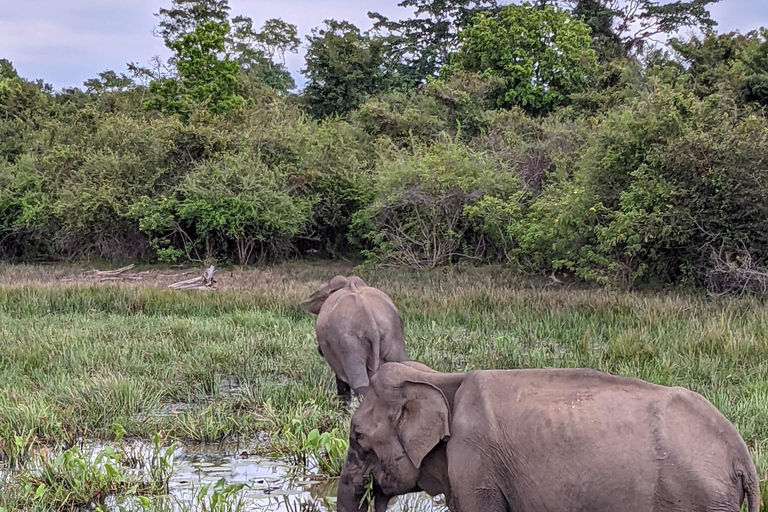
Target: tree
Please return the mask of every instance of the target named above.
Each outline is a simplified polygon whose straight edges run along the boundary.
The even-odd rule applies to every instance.
[[[285,65],[285,53],[297,53],[300,43],[297,33],[297,26],[287,23],[280,19],[270,19],[266,21],[260,32],[255,29],[251,18],[243,16],[238,16],[233,19],[232,30],[228,46],[231,53],[238,63],[245,74],[256,78],[279,92],[284,93],[295,87],[295,83]]]
[[[721,91],[729,91],[742,102],[752,102],[768,106],[768,29],[762,29],[744,34],[737,33],[719,34],[711,32],[702,37],[694,36],[687,40],[673,39],[670,44],[675,54],[682,77],[686,82],[687,88],[702,97]]]
[[[132,79],[123,73],[119,74],[112,70],[106,70],[98,74],[98,77],[86,80],[83,84],[86,88],[87,93],[102,94],[108,92],[122,92],[130,88],[135,85]]]
[[[244,100],[238,93],[243,87],[238,80],[238,65],[227,56],[221,57],[225,47],[225,39],[229,31],[229,24],[210,21],[196,27],[194,31],[184,35],[177,41],[167,40],[166,44],[175,54],[174,60],[178,73],[178,78],[169,78],[154,82],[150,86],[151,97],[144,103],[146,108],[155,109],[171,114],[176,114],[186,120],[195,106],[203,107],[215,114],[222,114],[242,104]]]
[[[501,107],[520,106],[529,112],[540,114],[548,112],[565,102],[569,94],[581,90],[596,62],[595,52],[591,49],[589,28],[565,11],[551,6],[540,8],[526,4],[505,6],[498,14],[481,13],[462,34],[460,49],[456,56],[454,67],[479,74],[482,78],[500,79],[501,85],[497,91],[497,104]]]
[[[309,44],[306,56],[306,67],[303,71],[309,80],[303,94],[310,113],[317,117],[343,114],[358,107],[369,96],[386,89],[387,75],[383,65],[382,51],[383,41],[363,33],[354,25],[345,21],[326,20],[324,28],[315,28],[307,39]]]
[[[24,154],[28,149],[27,145],[31,134],[38,124],[35,120],[36,116],[44,115],[50,105],[49,96],[50,91],[48,86],[40,81],[35,84],[20,77],[10,61],[0,58],[0,166],[4,161],[13,162]],[[0,175],[5,171],[0,167]],[[3,185],[0,181],[0,190]]]
[[[409,18],[400,21],[392,20],[376,12],[369,12],[368,16],[375,21],[374,29],[388,32],[387,49],[402,66],[401,72],[413,83],[418,83],[426,77],[436,75],[440,68],[447,63],[450,55],[457,49],[459,32],[478,12],[495,9],[497,5],[496,0],[403,0],[397,5],[401,7],[414,9],[413,15]]]
[[[615,11],[611,9],[605,4],[605,0],[575,0],[572,11],[575,16],[581,20],[590,28],[593,40],[593,45],[601,62],[606,62],[614,58],[625,54],[625,50],[620,37],[614,30]]]
[[[596,47],[603,57],[609,58],[624,55],[637,54],[644,50],[649,41],[656,41],[657,36],[673,34],[683,28],[695,28],[706,31],[712,29],[717,23],[712,19],[707,6],[720,0],[677,0],[670,2],[658,0],[538,0],[541,7],[549,5],[568,9],[591,28]]]
[[[154,15],[160,19],[154,34],[166,41],[175,41],[180,39],[185,35],[192,33],[199,26],[209,22],[223,23],[229,21],[229,0],[172,0],[172,7],[168,9],[162,8]]]

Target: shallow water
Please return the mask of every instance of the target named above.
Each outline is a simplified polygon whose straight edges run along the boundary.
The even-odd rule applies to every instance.
[[[256,456],[234,446],[202,445],[198,446],[184,446],[178,449],[174,456],[174,473],[169,482],[169,509],[179,511],[198,509],[198,491],[206,484],[214,485],[222,478],[229,484],[241,483],[246,485],[238,495],[243,503],[243,512],[334,512],[338,480],[308,473],[306,468],[298,468],[278,459]],[[410,512],[447,510],[441,503],[440,497],[434,500],[425,494],[414,494],[399,498],[391,503],[389,511]],[[136,460],[151,456],[151,446],[145,443],[135,443],[125,448]],[[128,511],[134,508],[131,503],[121,502],[119,498],[113,503],[118,509]],[[97,453],[100,447],[92,445],[93,453]]]
[[[338,480],[304,474],[299,468],[293,467],[280,460],[252,456],[245,452],[238,453],[217,447],[203,446],[199,447],[185,447],[179,451],[176,466],[177,470],[171,480],[171,494],[180,498],[184,495],[194,494],[193,490],[208,482],[212,484],[224,477],[228,483],[244,483],[249,487],[241,492],[246,504],[245,511],[334,511]],[[389,509],[396,511],[428,511],[440,509],[427,494],[402,497]]]

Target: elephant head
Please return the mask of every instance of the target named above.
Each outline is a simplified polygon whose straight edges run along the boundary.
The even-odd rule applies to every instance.
[[[352,284],[359,286],[368,286],[361,278],[354,276],[344,277],[346,276],[337,275],[327,282],[322,284],[319,289],[308,298],[299,304],[305,310],[315,315],[319,314],[320,310],[322,306],[331,294],[339,290]]]
[[[418,363],[388,363],[383,365],[371,381],[371,387],[351,420],[349,452],[341,474],[337,504],[339,512],[356,512],[367,510],[369,504],[363,502],[368,474],[372,476],[374,508],[378,512],[386,511],[389,498],[416,490],[423,462],[429,453],[439,444],[450,436],[451,413],[448,400],[441,389],[429,381],[431,372],[424,371]]]

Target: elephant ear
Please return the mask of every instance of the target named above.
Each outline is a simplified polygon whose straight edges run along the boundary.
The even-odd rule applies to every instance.
[[[316,315],[319,314],[321,307],[330,295],[334,292],[342,288],[348,284],[348,279],[343,276],[336,276],[326,283],[325,283],[307,299],[300,303],[301,307],[308,312]]]
[[[349,276],[348,279],[349,284],[354,284],[355,286],[362,287],[366,287],[368,286],[365,281],[361,278],[357,276]]]
[[[405,397],[398,425],[398,433],[400,441],[407,455],[414,466],[418,469],[426,455],[439,443],[450,436],[450,408],[446,397],[439,388],[429,383],[421,381],[410,381],[403,384],[402,388]]]

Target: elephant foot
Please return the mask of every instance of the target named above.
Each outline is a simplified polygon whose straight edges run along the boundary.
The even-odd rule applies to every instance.
[[[337,390],[337,394],[339,398],[343,405],[349,405],[352,395],[350,386],[345,382],[337,378],[336,377]]]

